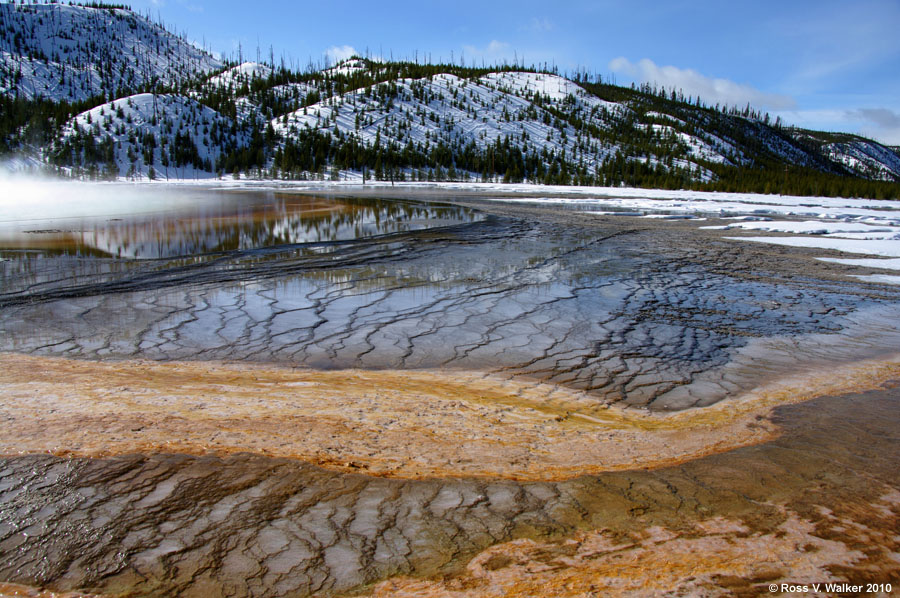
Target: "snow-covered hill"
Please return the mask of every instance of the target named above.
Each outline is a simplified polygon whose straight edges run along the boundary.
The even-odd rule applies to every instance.
[[[264,99],[274,100],[279,105],[293,106],[301,104],[310,92],[319,90],[316,86],[297,82],[268,86],[268,80],[275,72],[271,66],[254,62],[245,62],[225,70],[201,82],[198,89],[190,95],[198,100],[213,95],[224,95],[234,100],[236,117],[245,122],[256,120],[266,120],[273,115],[272,110],[282,112],[272,105]],[[259,92],[265,88],[264,94]]]
[[[205,85],[212,87],[222,88],[231,93],[238,94],[245,85],[249,86],[255,79],[266,79],[273,74],[273,69],[267,65],[254,62],[244,62],[239,65],[225,70],[217,75],[210,77],[206,80]],[[249,89],[243,93],[248,93]]]
[[[864,178],[891,182],[900,181],[900,156],[894,149],[871,140],[849,134],[835,133],[823,133],[795,128],[792,132],[796,140],[808,146],[817,148],[819,153],[827,160],[844,170]]]
[[[853,141],[820,145],[818,150],[753,118],[729,116],[672,102],[649,110],[639,97],[618,101],[604,100],[573,81],[550,73],[500,72],[465,78],[447,72],[420,78],[399,78],[337,91],[348,77],[382,73],[386,65],[352,59],[303,82],[280,82],[271,66],[248,61],[200,81],[188,99],[161,95],[153,109],[158,118],[173,123],[163,129],[149,116],[150,94],[126,99],[124,104],[99,106],[72,119],[61,135],[53,154],[60,165],[86,165],[83,152],[73,151],[93,129],[97,142],[112,138],[115,170],[121,175],[163,174],[175,164],[161,147],[188,122],[195,122],[188,134],[198,151],[192,151],[190,177],[200,172],[232,171],[232,162],[224,166],[222,156],[246,149],[252,136],[266,136],[268,146],[253,150],[259,167],[287,174],[294,171],[277,160],[278,153],[312,135],[326,136],[335,143],[349,143],[375,151],[381,148],[421,157],[450,156],[450,163],[459,164],[458,155],[481,154],[483,168],[502,177],[505,169],[513,180],[539,180],[557,164],[567,164],[569,171],[608,181],[611,164],[624,171],[629,163],[642,164],[645,172],[689,178],[695,181],[715,181],[717,167],[751,167],[760,156],[810,168],[842,169],[885,181],[899,175],[897,154],[873,142]],[[521,165],[498,167],[493,162],[495,152],[512,148]],[[222,113],[202,105],[215,99]],[[469,168],[467,176],[479,176],[481,170]]]
[[[641,129],[651,145],[665,146],[678,156],[667,165],[694,169],[705,180],[712,176],[697,161],[707,161],[726,164],[741,164],[747,161],[732,143],[710,134],[684,132],[678,125],[685,123],[674,117],[658,113],[646,115],[646,121],[626,104],[602,100],[571,81],[557,75],[526,72],[501,72],[470,80],[446,73],[423,79],[402,79],[357,90],[325,100],[274,119],[272,124],[283,140],[290,140],[303,131],[315,130],[353,137],[365,145],[382,144],[412,145],[426,152],[439,145],[451,148],[472,147],[482,151],[509,140],[527,154],[560,156],[591,171],[623,150],[615,129],[625,126]],[[650,166],[666,166],[660,157],[652,154],[636,157]]]
[[[441,74],[430,79],[414,80],[405,79],[355,91],[325,100],[273,120],[273,126],[283,139],[289,140],[304,130],[316,130],[322,132],[337,132],[356,137],[365,145],[397,143],[401,146],[411,143],[422,146],[425,151],[439,144],[449,146],[465,146],[471,143],[483,150],[506,138],[512,138],[521,145],[524,151],[566,151],[575,158],[582,145],[578,132],[568,123],[554,123],[550,114],[511,90],[501,91],[492,76],[471,82],[449,74]],[[537,79],[555,76],[520,73],[506,81],[520,93]],[[598,147],[590,153],[591,163],[605,155],[609,149]]]
[[[900,157],[893,151],[872,141],[860,139],[856,139],[845,142],[837,142],[824,145],[823,150],[830,159],[861,175],[878,180],[893,181],[900,179]]]
[[[155,83],[170,85],[191,79],[201,73],[221,69],[222,63],[183,39],[129,10],[108,8],[94,8],[56,4],[24,4],[0,3],[0,93],[14,95],[72,101],[100,96],[119,97],[143,86],[151,86]]]
[[[54,161],[61,165],[78,164],[99,164],[97,175],[160,178],[203,178],[221,168],[220,161],[223,156],[247,145],[248,135],[231,120],[194,100],[172,95],[139,94],[104,104],[78,115],[68,123],[51,151]]]
[[[696,101],[649,88],[624,88],[584,79],[570,80],[555,73],[377,61],[354,57],[321,71],[296,72],[256,62],[226,65],[176,35],[129,10],[107,5],[97,8],[40,2],[0,2],[0,91],[6,111],[0,118],[0,151],[58,166],[61,171],[92,176],[189,177],[236,171],[289,178],[342,170],[369,171],[374,177],[451,177],[567,184],[635,185],[680,188],[704,185],[726,190],[868,193],[885,196],[883,188],[845,186],[841,178],[892,183],[900,181],[900,158],[894,150],[857,136],[790,130],[749,109],[714,109]],[[79,107],[28,101],[35,98],[82,103]]]

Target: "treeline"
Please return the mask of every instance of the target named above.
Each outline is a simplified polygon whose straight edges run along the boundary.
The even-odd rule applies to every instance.
[[[66,122],[75,115],[105,102],[104,96],[93,97],[80,102],[71,103],[63,101],[56,102],[41,98],[30,100],[14,96],[0,95],[0,155],[18,150],[23,146],[45,146],[53,142]]]
[[[62,2],[58,0],[18,0],[11,3],[18,7],[26,7],[30,5],[65,5],[96,9],[127,10],[131,10],[130,5],[119,3],[95,2],[78,2],[74,1]]]
[[[277,138],[271,121],[307,106],[330,100],[340,102],[342,95],[357,89],[389,110],[394,102],[415,100],[427,105],[435,96],[423,83],[414,83],[404,92],[396,81],[405,79],[422,82],[445,72],[469,81],[503,71],[553,72],[513,64],[487,67],[409,62],[376,62],[355,58],[360,67],[299,71],[273,65],[269,77],[238,78],[232,88],[186,79],[167,86],[155,80],[132,90],[191,95],[232,121],[245,136],[241,145],[217,142],[214,127],[211,141],[222,150],[215,162],[200,157],[193,139],[178,138],[156,157],[174,165],[185,164],[220,175],[254,172],[280,178],[298,178],[344,170],[364,171],[368,177],[383,180],[438,180],[473,179],[569,185],[625,186],[807,195],[900,198],[900,184],[863,178],[826,158],[821,148],[824,143],[853,137],[802,136],[750,108],[706,106],[702,100],[646,86],[627,88],[584,79],[577,82],[592,95],[628,107],[620,113],[606,113],[606,107],[586,108],[572,95],[559,102],[536,92],[524,94],[530,105],[514,114],[503,113],[503,121],[535,120],[551,128],[561,143],[555,150],[530,141],[524,131],[518,136],[510,133],[485,145],[450,135],[438,115],[430,141],[395,140],[380,131],[373,144],[363,143],[357,135],[335,126],[299,130],[283,139]],[[45,147],[52,143],[68,119],[107,100],[101,95],[78,103],[0,97],[0,154],[24,146]],[[114,172],[110,146],[81,136],[64,144],[52,159],[55,164],[107,174]],[[683,138],[710,140],[723,160],[716,161],[698,154]],[[128,157],[133,164],[154,164],[153,144]],[[241,115],[238,98],[247,97],[260,111]],[[449,104],[463,110],[465,95],[454,92]],[[394,120],[393,138],[410,124]]]
[[[468,180],[473,177],[483,181],[496,180],[509,183],[529,182],[558,185],[614,186],[623,185],[677,189],[691,183],[692,173],[691,168],[667,167],[663,163],[629,159],[619,153],[592,169],[566,159],[564,153],[551,150],[525,152],[508,136],[482,149],[471,143],[456,146],[438,143],[426,151],[420,146],[409,143],[402,145],[394,143],[365,145],[355,137],[308,129],[285,141],[280,149],[274,152],[270,175],[279,178],[303,178],[308,173],[323,175],[330,169],[364,171],[374,180]]]
[[[131,10],[130,6],[125,4],[117,3],[93,2],[71,2],[67,3],[71,6],[78,6],[97,9],[126,10]],[[56,2],[49,2],[52,4]]]
[[[276,66],[273,61],[269,63],[272,73],[267,77],[256,77],[243,80],[233,88],[223,86],[205,85],[201,86],[200,102],[230,117],[237,114],[237,99],[243,97],[251,98],[268,118],[272,118],[353,91],[393,83],[399,79],[428,79],[440,74],[450,74],[466,79],[474,79],[495,72],[547,72],[533,67],[525,67],[507,64],[479,67],[468,67],[449,63],[439,64],[421,64],[414,62],[378,62],[355,57],[364,67],[346,72],[329,69],[322,70],[311,64],[302,71],[293,70],[283,63]],[[309,87],[309,91],[302,96],[285,96],[275,90],[288,84],[301,84]],[[222,72],[238,66],[241,62],[228,62]]]
[[[806,196],[847,197],[878,199],[900,199],[900,183],[872,180],[823,172],[809,168],[780,164],[769,164],[761,167],[745,168],[724,168],[717,171],[718,178],[712,182],[692,186],[693,189],[729,192],[746,192]]]
[[[513,183],[525,181],[544,184],[598,186],[629,186],[633,187],[836,197],[862,197],[880,199],[900,199],[900,184],[835,175],[801,167],[770,164],[754,168],[706,164],[716,175],[715,181],[704,182],[689,168],[631,159],[620,153],[591,170],[569,162],[558,155],[536,153],[525,154],[507,139],[481,151],[471,144],[460,149],[437,144],[430,152],[423,152],[410,144],[400,147],[395,144],[386,146],[361,144],[356,138],[308,130],[284,142],[282,148],[274,152],[269,176],[286,179],[304,178],[309,174],[325,176],[331,171],[347,170],[364,171],[373,180],[468,180],[473,177],[483,181],[494,180]]]

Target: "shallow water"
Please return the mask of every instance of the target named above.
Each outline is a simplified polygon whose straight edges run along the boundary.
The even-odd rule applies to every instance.
[[[140,188],[122,188],[120,197],[113,199],[116,188],[96,186],[97,200],[88,202],[79,197],[69,200],[84,207],[65,206],[66,196],[61,196],[59,213],[49,207],[38,211],[28,206],[29,198],[22,197],[22,210],[7,205],[0,215],[0,254],[17,262],[33,254],[139,259],[176,258],[284,245],[317,244],[350,240],[479,220],[479,216],[460,207],[412,202],[346,198],[342,199],[293,195],[285,192],[202,189]]]
[[[857,329],[856,336],[878,338],[860,355],[858,344],[843,356],[831,350],[830,360],[870,357],[900,345],[892,317],[861,319],[853,314],[885,305],[847,285],[778,284],[723,273],[717,256],[675,247],[661,234],[633,227],[588,228],[482,215],[465,208],[408,201],[291,196],[270,191],[231,193],[191,191],[180,208],[109,223],[96,221],[92,239],[104,238],[89,249],[17,248],[0,265],[0,350],[84,358],[119,358],[247,360],[322,368],[457,368],[528,377],[593,393],[600,400],[669,410],[709,404],[783,373],[777,360],[739,358],[738,350],[749,343]],[[811,361],[822,361],[814,341],[786,352],[793,369],[806,353]],[[128,252],[157,258],[134,259]],[[738,359],[742,367],[725,367]]]

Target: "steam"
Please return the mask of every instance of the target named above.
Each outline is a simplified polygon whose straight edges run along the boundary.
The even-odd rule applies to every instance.
[[[16,229],[42,222],[50,223],[62,220],[79,219],[106,219],[152,212],[173,208],[178,203],[184,204],[184,199],[177,203],[175,195],[157,187],[139,186],[132,183],[91,183],[45,178],[31,174],[11,173],[0,168],[0,227]]]

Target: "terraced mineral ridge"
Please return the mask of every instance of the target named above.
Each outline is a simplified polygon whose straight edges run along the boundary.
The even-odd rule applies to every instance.
[[[815,260],[806,250],[732,243],[689,222],[659,222],[535,207],[441,201],[446,197],[326,197],[275,190],[254,193],[194,190],[124,214],[109,210],[0,226],[0,452],[0,595],[78,592],[135,596],[302,596],[315,594],[584,596],[635,593],[769,594],[769,584],[838,581],[900,585],[898,455],[898,290],[844,278],[848,266]]]

